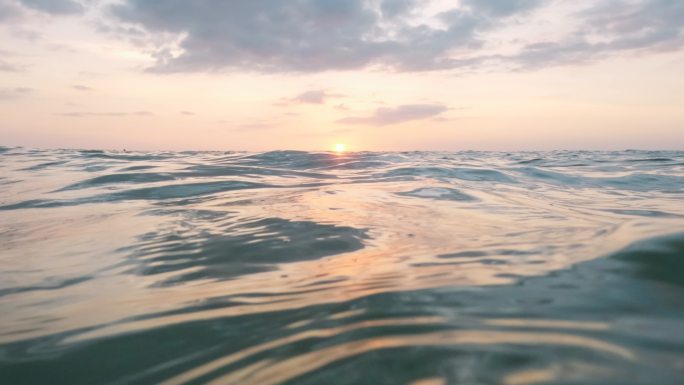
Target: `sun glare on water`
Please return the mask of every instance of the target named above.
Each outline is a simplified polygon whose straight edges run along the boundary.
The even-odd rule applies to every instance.
[[[346,151],[347,147],[346,145],[341,143],[338,143],[334,145],[334,151],[338,153],[342,153]]]

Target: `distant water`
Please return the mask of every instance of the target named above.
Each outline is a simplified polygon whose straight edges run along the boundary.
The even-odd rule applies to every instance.
[[[405,384],[409,385],[480,384],[526,385],[531,384],[684,384],[684,152],[621,152],[431,153],[181,152],[139,153],[61,150],[46,151],[0,147],[0,384],[113,384]]]

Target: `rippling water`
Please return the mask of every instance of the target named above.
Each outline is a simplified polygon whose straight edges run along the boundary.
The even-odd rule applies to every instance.
[[[684,384],[684,152],[370,153],[341,154],[294,152],[244,153],[209,152],[147,153],[59,150],[45,151],[0,147],[0,384],[395,384],[428,385],[457,384]]]

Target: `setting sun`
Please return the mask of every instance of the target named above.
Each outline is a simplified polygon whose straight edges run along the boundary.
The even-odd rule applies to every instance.
[[[337,144],[335,144],[334,149],[335,152],[345,152],[347,148],[345,144],[339,143]]]

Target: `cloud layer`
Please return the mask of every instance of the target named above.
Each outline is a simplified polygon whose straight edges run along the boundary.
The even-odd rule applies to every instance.
[[[473,48],[483,45],[477,33],[492,29],[498,20],[532,8],[537,2],[518,1],[516,6],[501,5],[496,1],[487,1],[453,9],[446,9],[428,14],[430,22],[418,23],[415,18],[425,16],[425,7],[434,1],[402,0],[307,0],[292,1],[270,0],[234,0],[229,2],[212,0],[150,2],[143,0],[130,0],[112,8],[112,13],[121,20],[154,35],[173,35],[180,42],[174,47],[171,41],[156,48],[157,71],[206,71],[230,69],[246,69],[267,72],[281,71],[294,72],[308,72],[355,69],[378,66],[402,71],[448,69],[473,63],[473,58],[454,57],[452,50]]]
[[[684,0],[579,0],[572,2],[553,0],[462,0],[458,2],[439,0],[167,0],[120,0],[116,2],[87,0],[0,0],[0,24],[21,24],[37,13],[54,17],[83,14],[90,8],[98,8],[94,14],[101,14],[98,31],[126,39],[153,56],[156,62],[149,70],[159,72],[201,72],[224,71],[289,72],[308,73],[335,70],[354,70],[372,68],[396,71],[420,71],[493,68],[509,70],[542,68],[550,66],[593,62],[609,56],[647,51],[678,51],[684,48]],[[17,70],[17,65],[0,58],[0,71]],[[533,28],[541,28],[539,33],[529,33]]]
[[[580,21],[579,28],[571,34],[559,40],[545,40],[527,45],[513,58],[524,67],[538,68],[556,65],[592,62],[605,57],[625,52],[662,51],[678,51],[684,47],[684,1],[672,0],[642,0],[634,1],[625,0],[621,1],[600,1],[578,13],[577,17]]]
[[[110,8],[113,16],[133,30],[147,35],[155,51],[156,64],[152,70],[163,72],[242,70],[269,72],[311,72],[379,67],[397,71],[447,70],[495,65],[517,68],[528,68],[596,60],[609,55],[638,50],[680,50],[683,44],[684,2],[675,0],[579,0],[572,11],[565,10],[552,0],[462,0],[460,5],[445,6],[443,1],[431,0],[305,0],[290,1],[274,0],[171,0],[163,1],[127,0]],[[510,44],[492,36],[527,22],[549,22],[536,14],[554,7],[571,28],[562,36],[547,40],[545,35],[533,40],[510,36]]]

